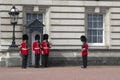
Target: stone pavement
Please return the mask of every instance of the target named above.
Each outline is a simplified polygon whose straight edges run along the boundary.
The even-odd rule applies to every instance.
[[[19,67],[14,67],[4,68],[0,68],[0,80],[120,80],[120,66],[88,66],[88,68],[84,69],[79,66],[74,66],[70,67],[69,66],[65,67],[56,67],[40,68],[31,68],[23,69]]]

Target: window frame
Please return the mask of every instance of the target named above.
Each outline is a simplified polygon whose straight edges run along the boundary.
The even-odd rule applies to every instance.
[[[105,14],[103,13],[93,13],[95,12],[91,13],[88,12],[86,15],[87,16],[86,19],[86,25],[87,23],[86,30],[87,34],[86,34],[88,37],[88,15],[91,14],[92,14],[92,16],[95,14],[102,14],[103,16],[103,29],[102,27],[103,33],[103,42],[101,43],[87,43],[91,46],[105,46]]]

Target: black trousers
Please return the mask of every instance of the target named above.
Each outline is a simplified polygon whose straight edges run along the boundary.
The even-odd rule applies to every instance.
[[[27,61],[28,55],[22,55],[22,68],[26,68],[27,66]]]
[[[40,54],[35,54],[35,66],[37,69],[40,65],[39,63],[40,61]]]
[[[48,60],[49,54],[43,54],[43,65],[44,67],[48,67]]]
[[[83,66],[85,69],[87,66],[87,54],[86,56],[82,56]]]

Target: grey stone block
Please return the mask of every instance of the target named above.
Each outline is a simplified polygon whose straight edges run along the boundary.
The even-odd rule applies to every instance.
[[[0,67],[4,67],[5,65],[5,61],[0,61]]]
[[[2,61],[6,62],[5,63],[5,67],[17,67],[21,65],[21,58],[19,57],[10,57],[6,58],[2,58]]]
[[[78,58],[73,57],[67,58],[69,57],[65,58],[67,57],[53,57],[49,59],[49,62],[51,66],[78,66],[82,65],[82,58],[80,57],[76,57]],[[99,66],[109,65],[113,66],[116,65],[120,65],[120,57],[88,57],[88,65],[90,66],[94,66],[101,65]]]

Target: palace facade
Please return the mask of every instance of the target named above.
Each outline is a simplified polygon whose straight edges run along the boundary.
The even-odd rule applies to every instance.
[[[80,53],[81,49],[81,45],[80,36],[82,35],[86,35],[88,39],[89,49],[89,55],[88,62],[89,60],[89,65],[92,64],[108,64],[115,65],[120,64],[120,1],[118,0],[0,0],[0,66],[18,66],[21,64],[21,60],[20,53],[18,48],[11,49],[10,46],[12,42],[13,26],[10,22],[10,17],[8,13],[14,4],[16,6],[15,7],[19,9],[20,13],[18,19],[18,23],[15,27],[15,40],[17,45],[19,46],[22,40],[22,35],[24,34],[28,34],[29,36],[29,42],[30,48],[36,34],[40,34],[41,36],[41,42],[42,40],[42,35],[45,33],[49,34],[49,40],[52,46],[51,50],[50,59],[50,64],[53,65],[67,65],[65,64],[71,65],[71,64],[75,65],[79,65],[81,61],[81,55]],[[29,65],[30,65],[34,64],[33,59],[34,61],[34,56],[32,52],[32,50],[30,50],[29,61]]]

